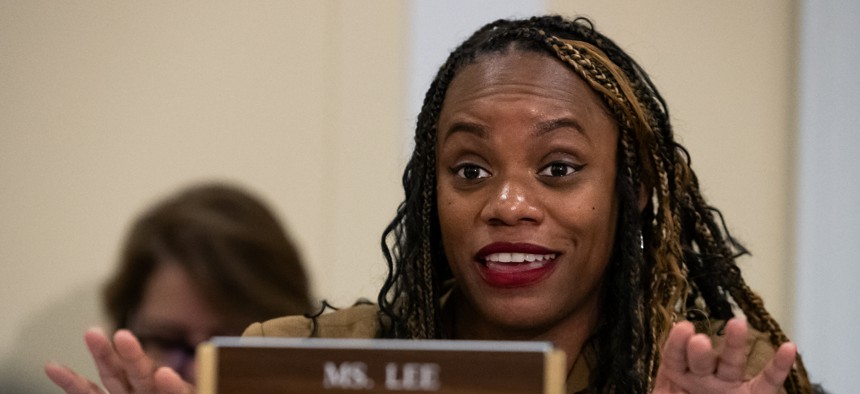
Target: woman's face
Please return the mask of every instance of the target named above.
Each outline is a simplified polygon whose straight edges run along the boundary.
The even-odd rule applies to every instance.
[[[589,85],[559,61],[544,54],[512,50],[502,54],[484,55],[459,71],[449,86],[439,118],[437,145],[438,210],[445,253],[465,299],[470,327],[484,333],[509,333],[535,334],[570,325],[593,325],[598,315],[601,282],[612,251],[617,213],[615,192],[617,128]]]
[[[159,364],[171,367],[187,380],[193,382],[196,376],[195,346],[215,335],[225,335],[223,320],[218,312],[204,299],[187,270],[177,263],[169,261],[159,262],[145,285],[142,299],[137,312],[132,315],[129,321],[129,329],[140,339],[146,353]],[[234,332],[228,334],[239,335]]]

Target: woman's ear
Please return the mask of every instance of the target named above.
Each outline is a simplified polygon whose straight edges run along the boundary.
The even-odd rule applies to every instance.
[[[641,215],[644,210],[651,196],[649,192],[650,189],[646,187],[643,183],[640,183],[639,192],[639,196],[638,207]]]

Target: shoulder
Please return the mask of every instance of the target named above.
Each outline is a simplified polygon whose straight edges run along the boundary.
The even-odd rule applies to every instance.
[[[357,304],[351,307],[342,309],[312,317],[300,316],[287,316],[253,324],[246,329],[242,336],[273,337],[312,337],[335,338],[375,338],[379,336],[380,328],[380,312],[377,306],[373,304]]]

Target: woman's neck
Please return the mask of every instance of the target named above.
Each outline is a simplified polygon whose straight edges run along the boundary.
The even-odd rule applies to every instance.
[[[444,307],[449,332],[454,339],[495,340],[542,341],[551,342],[557,348],[566,352],[568,371],[572,367],[597,325],[599,314],[599,303],[595,302],[591,305],[586,305],[574,311],[565,318],[550,325],[525,329],[494,324],[478,317],[480,315],[458,291],[454,290]]]

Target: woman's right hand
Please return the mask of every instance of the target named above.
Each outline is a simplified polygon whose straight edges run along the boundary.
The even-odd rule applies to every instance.
[[[85,333],[84,338],[87,346],[96,364],[104,388],[84,377],[67,367],[53,363],[46,364],[45,371],[49,378],[68,394],[84,394],[103,393],[120,394],[143,393],[190,394],[194,392],[194,387],[183,379],[174,371],[167,367],[158,367],[155,362],[146,355],[136,337],[129,330],[118,330],[111,341],[100,328],[92,328]]]

